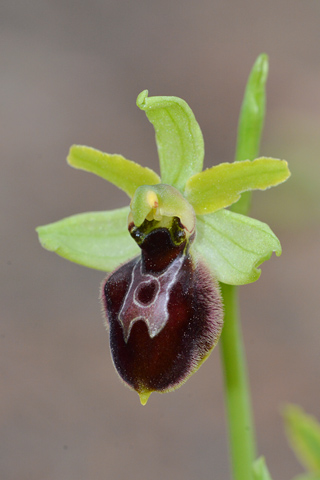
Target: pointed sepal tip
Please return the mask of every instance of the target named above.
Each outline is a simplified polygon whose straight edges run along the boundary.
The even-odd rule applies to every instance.
[[[150,391],[144,390],[146,391],[138,392],[140,399],[141,405],[145,406],[152,392]]]

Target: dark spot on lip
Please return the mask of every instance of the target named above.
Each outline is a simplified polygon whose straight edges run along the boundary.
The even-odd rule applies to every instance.
[[[137,299],[141,304],[146,305],[150,304],[154,299],[158,289],[158,285],[157,285],[156,281],[151,281],[145,283],[141,285],[137,293]]]

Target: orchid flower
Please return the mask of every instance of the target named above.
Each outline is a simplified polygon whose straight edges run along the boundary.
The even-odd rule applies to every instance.
[[[181,386],[200,366],[208,357],[218,340],[223,326],[223,308],[219,284],[242,285],[256,281],[260,275],[259,266],[274,253],[281,255],[280,241],[266,224],[228,209],[240,199],[242,193],[256,189],[263,190],[284,182],[290,174],[285,160],[262,157],[217,165],[203,171],[204,143],[200,128],[190,108],[184,100],[176,97],[149,97],[146,89],[137,98],[137,106],[144,111],[155,129],[160,165],[160,176],[152,170],[116,154],[111,155],[85,146],[72,145],[67,160],[70,166],[96,174],[122,189],[130,198],[130,206],[109,211],[78,214],[37,229],[42,246],[73,262],[109,273],[102,287],[101,295],[110,335],[110,345],[115,368],[124,382],[138,393],[142,404],[146,403],[151,392],[169,392]]]

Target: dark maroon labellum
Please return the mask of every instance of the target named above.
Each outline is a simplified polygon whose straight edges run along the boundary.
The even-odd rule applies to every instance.
[[[223,318],[220,291],[209,271],[199,259],[194,259],[190,253],[191,237],[188,241],[184,235],[178,219],[173,219],[172,228],[152,228],[152,222],[146,220],[141,227],[130,226],[132,236],[140,239],[141,255],[117,269],[105,281],[102,294],[110,332],[110,343],[114,364],[121,378],[131,387],[139,393],[142,403],[146,403],[148,397],[152,391],[166,392],[177,388],[196,370],[209,354],[215,345],[221,332]]]

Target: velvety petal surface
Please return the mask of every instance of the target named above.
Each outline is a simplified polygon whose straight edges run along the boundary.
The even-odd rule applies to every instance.
[[[226,210],[221,210],[213,214],[197,216],[197,235],[194,246],[219,281],[227,284],[240,285],[256,281],[259,277],[261,272],[257,267],[266,260],[270,258],[273,252],[280,256],[281,252],[281,246],[279,241],[270,228],[266,224],[254,219]]]
[[[78,214],[47,225],[38,227],[37,231],[41,245],[48,250],[52,251],[69,260],[87,267],[105,271],[112,271],[122,263],[138,255],[141,251],[129,234],[127,226],[127,219],[129,212],[129,207],[119,209],[103,212],[95,212]]]
[[[160,183],[160,178],[153,170],[142,166],[117,154],[107,154],[93,148],[84,146],[73,145],[70,149],[67,159],[68,163],[73,167],[93,173],[112,183],[124,191],[131,198],[138,187],[145,184],[152,185]]]
[[[140,109],[144,110],[149,120],[153,125],[155,129],[157,146],[159,155],[161,176],[162,183],[172,185],[182,192],[189,177],[201,171],[203,167],[204,149],[204,145],[202,133],[200,128],[191,109],[185,101],[179,98],[162,96],[148,97],[148,90],[141,92],[137,99],[137,105]]]
[[[285,181],[290,175],[288,168],[287,161],[263,157],[252,161],[247,160],[242,162],[224,163],[217,165],[191,177],[186,184],[185,194],[186,198],[192,205],[197,215],[200,214],[212,213],[218,210],[229,206],[239,199],[241,193],[250,190],[258,189],[263,190],[276,185]]]
[[[145,237],[141,245],[141,256],[136,258],[125,264],[108,276],[102,290],[102,296],[110,333],[110,343],[113,360],[118,373],[124,382],[139,393],[142,405],[146,403],[152,391],[167,392],[180,387],[200,366],[208,357],[217,342],[222,329],[223,315],[220,290],[215,279],[203,260],[189,254],[188,247],[190,239],[176,245],[168,229],[155,227]]]

